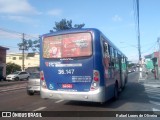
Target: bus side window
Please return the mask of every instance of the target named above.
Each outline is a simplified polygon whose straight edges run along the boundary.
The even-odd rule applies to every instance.
[[[120,53],[118,53],[118,60],[119,68],[121,65],[122,60],[121,62],[121,60],[122,58]]]
[[[125,71],[127,68],[127,60],[125,56],[124,59]]]
[[[104,55],[105,57],[109,57],[108,45],[105,41],[104,43]]]
[[[115,50],[115,67],[118,68],[118,61],[117,50]]]
[[[121,61],[122,65],[122,69],[124,69],[124,57],[123,55]]]
[[[110,59],[110,66],[114,66],[114,56],[115,58],[114,54],[114,50],[110,45],[109,47]]]

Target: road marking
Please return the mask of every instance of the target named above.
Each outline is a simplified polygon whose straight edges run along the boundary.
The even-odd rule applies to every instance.
[[[32,111],[40,111],[46,108],[47,107],[41,107],[39,108]]]
[[[65,100],[59,100],[54,103],[59,103]]]
[[[20,87],[18,88],[5,89],[0,90],[0,94],[2,92],[6,92],[16,90],[23,89],[27,87]]]
[[[151,101],[149,102],[156,105],[160,105],[160,103],[159,102]]]
[[[152,107],[152,111],[160,111],[159,109],[153,108]]]
[[[148,86],[157,88],[160,87],[160,85],[150,84],[144,84],[144,86]]]
[[[160,97],[158,96],[154,96],[148,95],[149,98],[153,99],[160,100]]]

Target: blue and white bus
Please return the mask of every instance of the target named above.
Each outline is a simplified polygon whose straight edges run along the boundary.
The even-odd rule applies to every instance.
[[[127,57],[108,39],[97,29],[91,28],[87,28],[85,29],[74,29],[57,32],[49,33],[50,34],[45,34],[41,37],[40,46],[40,62],[41,96],[43,98],[57,99],[70,100],[85,101],[100,102],[102,103],[113,97],[118,99],[118,91],[124,88],[127,81]]]

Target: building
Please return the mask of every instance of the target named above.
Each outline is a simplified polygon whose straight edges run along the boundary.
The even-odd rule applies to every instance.
[[[153,52],[153,53],[145,56],[145,60],[149,60],[150,62],[150,59],[153,63],[153,66],[157,66],[160,70],[160,52],[156,51],[158,52]]]
[[[25,53],[24,56],[24,69],[32,68],[35,67],[39,67],[40,62],[39,59],[39,53]],[[22,53],[15,53],[13,54],[7,54],[6,58],[6,62],[9,63],[9,62],[17,64],[21,66],[22,69]]]
[[[147,61],[146,65],[147,66],[151,69],[154,69],[155,73],[154,71],[155,75],[155,78],[157,78],[155,79],[160,78],[160,53],[158,50],[157,52],[153,52],[152,54],[145,56],[145,58],[146,62],[148,59],[148,63]]]
[[[150,55],[146,55],[145,58],[146,69],[152,71],[150,70],[154,69],[153,60],[152,62],[152,57],[153,55],[151,53]]]
[[[5,47],[0,46],[0,80],[5,78],[6,76],[6,51],[10,49]]]

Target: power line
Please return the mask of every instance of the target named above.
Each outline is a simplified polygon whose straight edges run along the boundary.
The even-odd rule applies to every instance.
[[[142,52],[142,54],[147,53],[149,50],[150,52],[152,48],[153,49],[154,47],[154,50],[156,45],[157,47],[157,42],[155,42],[151,47],[146,50]]]
[[[15,31],[4,28],[0,28],[0,32],[1,31],[15,35],[17,35],[17,36],[22,38],[22,34],[24,34],[16,31]],[[36,37],[29,34],[25,34],[26,39],[27,37],[30,38],[39,39],[39,36]]]

